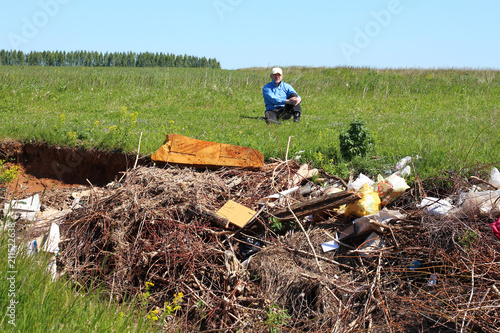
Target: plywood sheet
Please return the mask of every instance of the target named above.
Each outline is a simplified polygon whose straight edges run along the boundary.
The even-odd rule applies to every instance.
[[[192,138],[176,134],[167,134],[165,142],[151,157],[152,161],[176,164],[200,166],[223,166],[249,168],[260,168],[263,164],[264,158],[262,153],[252,148],[248,147],[205,141]]]

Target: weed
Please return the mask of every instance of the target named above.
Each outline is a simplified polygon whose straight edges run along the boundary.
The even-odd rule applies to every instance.
[[[474,246],[477,241],[479,237],[479,236],[475,231],[471,230],[466,230],[462,235],[458,236],[458,240],[460,245],[465,249],[469,249],[473,246]]]
[[[360,120],[356,120],[351,122],[348,130],[343,132],[339,136],[340,146],[340,150],[343,158],[350,161],[355,157],[359,156],[363,157],[367,155],[368,152],[374,148],[374,141],[370,134],[365,126],[364,122]]]
[[[270,220],[269,227],[270,225],[271,230],[278,234],[283,234],[296,226],[296,222],[294,221],[286,221],[284,222],[275,217],[271,217]]]
[[[5,165],[5,160],[0,160],[0,184],[5,184],[9,183],[13,181],[17,178],[20,173],[20,170],[18,166],[10,166],[10,167]]]
[[[175,294],[173,300],[169,302],[165,302],[164,305],[164,315],[166,316],[175,315],[176,312],[181,309],[181,305],[184,294],[182,292],[178,292],[180,293]]]
[[[269,333],[278,333],[281,327],[285,326],[291,317],[288,313],[287,309],[281,309],[278,305],[274,304],[267,308],[267,320],[264,322],[269,325]]]
[[[151,326],[146,319],[146,313],[134,303],[125,303],[103,302],[102,299],[109,299],[106,294],[95,291],[83,292],[63,276],[54,281],[46,268],[52,258],[42,253],[28,255],[26,247],[19,244],[15,251],[15,260],[10,256],[4,255],[0,257],[0,269],[4,272],[9,272],[11,277],[15,278],[15,285],[5,278],[0,280],[0,293],[8,301],[0,302],[0,311],[5,314],[9,313],[8,306],[15,301],[15,317],[4,316],[0,321],[1,332],[44,332],[51,331],[64,332],[68,331],[75,332],[85,331],[92,332],[148,332],[160,331]],[[0,252],[7,254],[11,249],[11,239],[5,232],[0,236]],[[8,323],[11,319],[14,325]],[[14,269],[10,265],[15,265]]]

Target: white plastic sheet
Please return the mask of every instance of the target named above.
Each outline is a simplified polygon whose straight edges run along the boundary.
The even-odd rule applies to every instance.
[[[34,221],[36,213],[40,211],[40,199],[38,194],[34,195],[25,199],[16,200],[12,200],[8,203],[4,203],[3,215],[13,220],[15,220],[19,218],[27,220]]]
[[[420,204],[417,204],[417,208],[422,209],[424,213],[434,216],[443,216],[450,212],[454,207],[448,200],[431,197],[425,197]]]

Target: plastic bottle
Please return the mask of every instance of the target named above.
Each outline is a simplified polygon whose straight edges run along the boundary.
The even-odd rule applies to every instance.
[[[395,168],[398,170],[399,170],[403,169],[406,165],[412,158],[410,156],[406,156],[397,163]]]

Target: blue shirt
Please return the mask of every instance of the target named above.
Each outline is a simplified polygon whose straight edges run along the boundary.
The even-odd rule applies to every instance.
[[[286,99],[288,99],[291,93],[294,93],[298,95],[294,89],[291,85],[281,81],[277,87],[273,81],[271,81],[264,86],[262,90],[265,104],[266,108],[266,111],[284,107]]]

